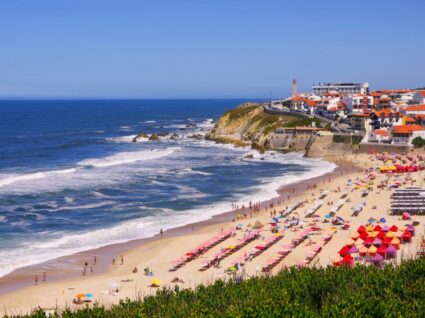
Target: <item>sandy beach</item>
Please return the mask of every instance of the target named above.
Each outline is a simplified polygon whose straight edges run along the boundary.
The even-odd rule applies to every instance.
[[[385,218],[388,225],[404,226],[407,222],[397,216],[389,215],[392,189],[378,189],[377,184],[390,182],[398,176],[378,173],[369,186],[372,190],[363,198],[364,187],[356,185],[356,179],[360,182],[368,174],[367,169],[380,167],[384,164],[372,155],[361,154],[324,158],[337,164],[338,168],[330,174],[286,186],[279,190],[279,197],[261,204],[258,211],[234,211],[215,216],[210,220],[170,230],[149,239],[137,240],[122,244],[118,244],[69,256],[42,264],[20,269],[0,279],[0,314],[24,314],[39,306],[47,310],[66,307],[79,308],[83,305],[71,303],[77,294],[93,294],[93,301],[107,306],[126,298],[135,299],[156,293],[157,288],[151,286],[153,280],[159,280],[161,287],[178,285],[185,288],[208,283],[216,279],[229,279],[234,276],[225,271],[230,267],[243,262],[243,277],[265,274],[264,270],[285,249],[289,251],[271,270],[272,274],[283,268],[293,266],[330,266],[344,243],[348,241],[359,226],[367,224],[370,218],[380,219]],[[228,231],[230,235],[175,271],[169,270],[190,251],[205,241]],[[412,220],[420,222],[411,243],[403,244],[396,260],[415,257],[424,229],[425,216],[412,216]],[[424,171],[400,174],[401,188],[412,186],[423,187]],[[343,202],[336,215],[343,219],[347,229],[323,222],[331,209],[343,197]],[[277,227],[273,218],[295,206],[297,207],[277,223],[283,226]],[[353,216],[353,207],[363,200],[365,204],[359,216]],[[252,240],[242,244],[254,226],[258,232]],[[224,258],[218,263],[202,271],[218,254]],[[305,238],[299,242],[295,239],[305,230],[314,227]],[[307,263],[306,258],[312,251],[312,247],[317,247],[316,252]],[[307,217],[309,210],[314,207],[315,218]],[[47,271],[47,282],[42,281],[42,271]],[[38,274],[39,280],[36,287],[34,281],[34,273]],[[291,221],[298,220],[296,225],[286,227]],[[87,274],[82,276],[85,261]],[[145,276],[144,268],[153,273]],[[132,272],[137,267],[137,273]],[[324,202],[319,206],[318,201]]]

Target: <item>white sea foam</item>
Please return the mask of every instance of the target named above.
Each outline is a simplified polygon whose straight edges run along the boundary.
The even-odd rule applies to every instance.
[[[104,158],[97,159],[90,159],[84,160],[79,162],[78,165],[83,166],[89,166],[101,168],[133,163],[140,161],[151,160],[160,158],[166,156],[170,155],[180,148],[176,147],[171,147],[164,149],[159,149],[147,150],[132,152],[123,152],[112,155]]]
[[[70,169],[56,170],[51,171],[39,172],[15,175],[0,175],[0,187],[2,187],[16,183],[40,179],[43,179],[47,177],[50,177],[59,175],[72,173],[76,171],[75,167]]]

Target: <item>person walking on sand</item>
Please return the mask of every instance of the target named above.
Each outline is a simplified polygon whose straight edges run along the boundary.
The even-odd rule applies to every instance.
[[[97,261],[97,259],[95,255],[94,258],[93,265],[96,265]]]
[[[38,276],[39,275],[35,274],[34,281],[35,281],[35,285],[39,284],[38,283]]]
[[[122,254],[121,257],[121,265],[124,265],[124,258]]]
[[[112,263],[112,265],[115,265],[115,261],[116,263],[115,258],[113,258]]]
[[[43,272],[42,279],[42,281],[46,281],[47,277],[47,276],[46,272]]]

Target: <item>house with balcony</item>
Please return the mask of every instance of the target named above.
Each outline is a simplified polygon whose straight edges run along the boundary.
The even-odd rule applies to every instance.
[[[425,139],[425,127],[418,125],[414,124],[416,125],[401,125],[393,126],[391,129],[391,134],[392,138],[391,142],[392,144],[401,145],[411,145],[414,138],[419,137]]]

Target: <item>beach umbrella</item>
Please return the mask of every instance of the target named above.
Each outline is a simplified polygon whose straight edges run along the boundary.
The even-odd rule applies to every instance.
[[[346,265],[350,267],[352,267],[354,264],[353,256],[352,258],[349,254],[345,256],[341,262],[341,265]]]
[[[361,246],[359,249],[359,255],[364,256],[368,253],[368,248],[365,246]]]
[[[410,242],[411,240],[412,234],[408,231],[407,230],[403,233],[402,238],[403,242]]]
[[[382,231],[378,233],[377,237],[381,239],[381,240],[385,238],[386,236],[386,232]]]
[[[363,243],[366,247],[370,247],[373,243],[374,239],[369,237],[365,240],[364,239],[364,243]]]
[[[76,295],[75,294],[75,298],[79,299],[87,297],[85,296],[87,295],[80,293]]]
[[[374,227],[374,231],[376,231],[380,232],[382,229],[382,227],[378,224]]]
[[[372,232],[373,231],[373,227],[374,226],[370,225],[366,227],[366,231],[368,232]]]
[[[377,253],[382,255],[385,256],[387,249],[385,246],[381,245],[377,250]]]
[[[347,253],[348,255],[349,250],[350,249],[346,246],[343,246],[338,253],[342,256],[346,255]]]
[[[368,250],[368,254],[373,256],[374,255],[376,254],[377,250],[377,248],[376,247],[372,245],[373,246],[370,246]]]
[[[331,219],[332,217],[330,214],[326,214],[325,217],[325,219]]]
[[[342,259],[340,258],[335,258],[333,261],[334,266],[340,266],[341,264]]]
[[[391,243],[391,238],[387,237],[382,240],[382,245],[387,246],[389,246]]]
[[[365,239],[369,238],[369,236],[367,232],[363,232],[360,234],[360,238],[364,240],[367,240]]]
[[[412,217],[411,216],[408,212],[404,212],[402,215],[403,220],[408,220]]]
[[[378,236],[379,232],[375,231],[373,231],[369,233],[369,237],[374,238],[376,238]]]
[[[389,231],[386,233],[386,237],[389,238],[393,238],[394,236],[394,232]]]
[[[85,294],[85,297],[88,298],[93,298],[94,297],[93,294],[89,293]]]
[[[264,250],[265,248],[265,246],[264,246],[259,245],[254,247],[258,250]]]
[[[359,250],[356,246],[352,246],[349,250],[350,255],[351,254],[360,252],[359,251]]]
[[[161,283],[162,282],[158,279],[153,279],[151,282],[151,287],[160,287]]]
[[[356,242],[352,240],[348,240],[350,241],[347,241],[345,245],[348,247],[350,247],[354,245],[355,245]]]
[[[381,239],[379,238],[375,238],[372,244],[375,246],[377,246],[377,247],[381,245],[382,243]]]
[[[384,218],[382,218],[378,221],[381,223],[386,223],[386,219]]]
[[[415,234],[415,229],[413,225],[409,224],[408,226],[407,224],[406,230],[410,232],[412,235],[413,237]]]
[[[389,230],[393,232],[397,232],[398,231],[398,227],[396,225],[392,225]]]
[[[352,234],[351,237],[353,240],[358,240],[360,236],[361,235],[357,232],[356,232]]]
[[[392,245],[389,245],[386,250],[386,254],[388,258],[394,258],[396,256],[396,252],[397,248]]]
[[[383,233],[384,232],[388,232],[389,231],[389,227],[386,225],[385,224],[382,228]]]
[[[360,225],[357,230],[358,233],[360,234],[366,231],[366,228],[362,225]]]
[[[379,266],[383,260],[383,258],[380,254],[376,254],[372,259],[373,264],[377,266]]]
[[[397,250],[400,249],[400,241],[399,239],[395,237],[395,239],[394,237],[391,241],[391,245],[393,245]]]

